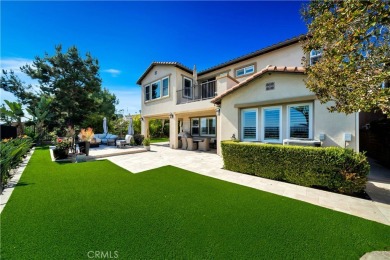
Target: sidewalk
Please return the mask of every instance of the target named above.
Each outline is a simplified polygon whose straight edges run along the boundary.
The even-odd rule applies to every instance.
[[[222,158],[214,153],[171,149],[160,145],[151,145],[151,152],[111,157],[106,158],[119,166],[135,173],[137,173],[167,165],[171,165],[200,174],[230,182],[283,196],[307,202],[316,205],[353,215],[385,224],[390,226],[390,203],[385,204],[387,194],[390,190],[390,184],[382,183],[375,181],[369,182],[367,191],[373,200],[371,201],[348,196],[296,185],[238,173],[222,169],[223,165]]]

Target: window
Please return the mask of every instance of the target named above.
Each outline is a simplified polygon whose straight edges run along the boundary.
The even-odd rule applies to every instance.
[[[322,55],[322,50],[312,50],[310,53],[310,65],[313,65],[319,61]]]
[[[271,142],[281,142],[281,107],[268,107],[262,109],[262,141]]]
[[[254,65],[252,65],[239,69],[236,70],[236,77],[238,77],[253,73],[254,71]]]
[[[241,139],[244,141],[255,141],[258,139],[257,136],[257,109],[243,109],[242,112],[242,116]]]
[[[162,81],[162,96],[168,96],[169,94],[169,78],[167,77],[165,78],[163,78]]]
[[[201,123],[200,121],[201,129],[201,135],[204,136],[208,136],[212,135],[214,136],[216,132],[216,118],[214,117],[208,117],[206,118],[201,118]]]
[[[288,134],[289,138],[299,138],[312,139],[312,104],[300,104],[298,105],[292,105],[288,106]]]
[[[183,80],[183,97],[190,98],[192,98],[192,79],[191,79],[184,77]]]
[[[159,99],[160,97],[164,97],[169,96],[169,76],[156,81],[151,84],[145,85],[145,101],[153,100],[155,99]]]
[[[157,82],[152,83],[152,99],[155,99],[160,98],[161,94],[160,83],[160,81],[155,81]]]
[[[191,121],[191,135],[199,135],[199,118],[192,118]]]
[[[145,101],[151,100],[150,99],[150,85],[146,85],[145,88]]]
[[[216,134],[216,117],[203,117],[199,118],[192,118],[191,121],[191,135],[196,136],[215,136]]]

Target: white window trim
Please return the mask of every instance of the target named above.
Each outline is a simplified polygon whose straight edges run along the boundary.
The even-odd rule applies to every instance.
[[[161,79],[156,81],[155,81],[150,84],[151,88],[150,89],[150,100],[156,100],[161,99],[162,97],[162,84]],[[152,96],[153,90],[153,84],[157,83],[160,82],[160,96],[157,98],[152,99],[154,98]]]
[[[151,95],[150,97],[151,88],[151,84],[148,84],[144,86],[144,92],[145,98],[144,96],[144,101],[147,102],[151,101]],[[147,95],[146,97],[146,88],[149,87],[149,92],[148,90],[149,94],[148,92],[149,96],[149,99],[146,99]]]
[[[249,66],[242,68],[236,70],[235,74],[237,74],[234,76],[238,77],[241,77],[246,75],[251,74],[255,72],[255,68],[254,65],[249,65]],[[244,74],[240,75],[237,75],[239,70],[240,71],[243,70],[244,70]],[[247,69],[251,68],[252,68],[252,72],[249,72],[248,74]]]
[[[150,83],[144,85],[145,90],[144,95],[145,93],[144,102],[146,103],[155,101],[160,99],[167,98],[170,96],[170,75],[166,76],[164,76],[164,77]],[[152,85],[157,82],[160,82],[160,97],[158,98],[153,99],[152,96]],[[168,79],[168,95],[164,96],[163,95],[163,81],[164,79]],[[146,100],[146,87],[149,86],[149,100]]]
[[[183,76],[183,80],[182,84],[183,88],[182,87],[183,94],[182,92],[182,97],[187,98],[193,98],[193,80],[190,78]],[[189,96],[185,95],[185,81],[186,79],[190,81],[191,83],[190,91],[190,95]]]
[[[205,118],[206,120],[209,119],[215,119],[216,122],[217,118],[214,116],[208,116],[210,117],[199,117],[199,136],[207,136],[214,137],[216,136],[216,132],[215,134],[202,134],[201,131],[202,126],[201,121],[202,118]],[[217,129],[215,129],[215,130],[217,133]],[[215,127],[217,128],[217,126]]]
[[[304,139],[313,139],[313,104],[311,103],[297,103],[295,104],[291,104],[287,105],[287,137],[290,138],[291,138],[290,133],[290,108],[296,106],[303,106],[308,105],[309,107],[309,137],[307,138],[301,138]]]
[[[161,97],[169,97],[170,92],[169,88],[170,90],[170,77],[168,76],[161,79]],[[168,94],[164,96],[163,93],[163,81],[166,79],[168,79]]]
[[[322,49],[320,50],[312,50],[310,51],[309,56],[310,66],[314,65],[315,64],[311,61],[315,58],[317,58],[322,56]],[[312,52],[315,51],[318,53],[316,55],[312,55]]]
[[[275,143],[282,143],[282,126],[283,124],[282,119],[282,115],[283,109],[282,111],[282,106],[270,106],[266,107],[262,107],[261,115],[262,119],[261,128],[261,140],[262,142]],[[279,109],[280,113],[279,114],[279,139],[268,139],[266,141],[264,137],[265,133],[265,118],[264,114],[266,109]]]
[[[241,140],[244,141],[258,141],[258,109],[256,108],[249,108],[247,109],[241,109]],[[243,117],[244,112],[249,112],[247,111],[252,111],[256,112],[256,135],[255,139],[245,139],[244,137],[244,133],[243,129],[244,125],[244,115]]]

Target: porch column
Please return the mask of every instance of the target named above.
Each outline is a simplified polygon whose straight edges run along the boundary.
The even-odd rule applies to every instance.
[[[171,117],[170,120],[169,128],[170,134],[170,147],[173,149],[177,149],[178,147],[178,130],[179,132],[178,125],[178,120],[177,115],[173,115],[172,119]]]
[[[216,110],[216,130],[216,134],[217,150],[217,154],[220,156],[222,156],[221,144],[222,134],[222,120],[221,111],[221,107],[219,106]]]
[[[141,134],[145,137],[149,137],[149,118],[143,118],[143,121],[141,117]]]

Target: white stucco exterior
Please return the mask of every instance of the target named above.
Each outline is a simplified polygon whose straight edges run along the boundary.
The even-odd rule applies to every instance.
[[[193,75],[189,73],[190,69],[186,69],[172,63],[152,65],[151,69],[140,79],[141,95],[142,134],[148,135],[148,125],[150,119],[170,119],[170,142],[171,148],[178,148],[178,134],[181,125],[182,131],[191,132],[191,118],[216,117],[216,133],[214,137],[217,141],[217,150],[220,154],[220,142],[224,140],[230,140],[233,134],[238,138],[242,137],[241,114],[243,109],[251,108],[257,110],[257,121],[256,125],[257,137],[255,141],[262,141],[263,121],[262,114],[265,107],[278,106],[281,112],[280,127],[281,140],[289,138],[289,105],[306,104],[310,107],[310,139],[319,140],[320,134],[326,138],[322,142],[323,146],[332,146],[347,147],[358,150],[358,118],[356,114],[348,115],[328,112],[326,104],[320,104],[313,93],[308,90],[304,83],[305,74],[301,73],[287,73],[282,71],[265,73],[255,78],[250,77],[270,65],[277,66],[300,67],[304,54],[299,42],[297,42],[242,60],[202,72],[198,73],[198,83],[208,80],[215,81],[215,95],[219,95],[235,88],[240,83],[244,84],[221,99],[215,106],[210,99],[200,100],[186,103],[182,102],[183,78],[193,79]],[[166,97],[145,101],[145,86],[169,76],[169,93]],[[236,78],[236,70],[250,65],[254,65],[254,73]],[[276,85],[273,90],[266,90],[266,84],[272,82]],[[353,139],[349,142],[345,143],[345,134],[351,134]]]

